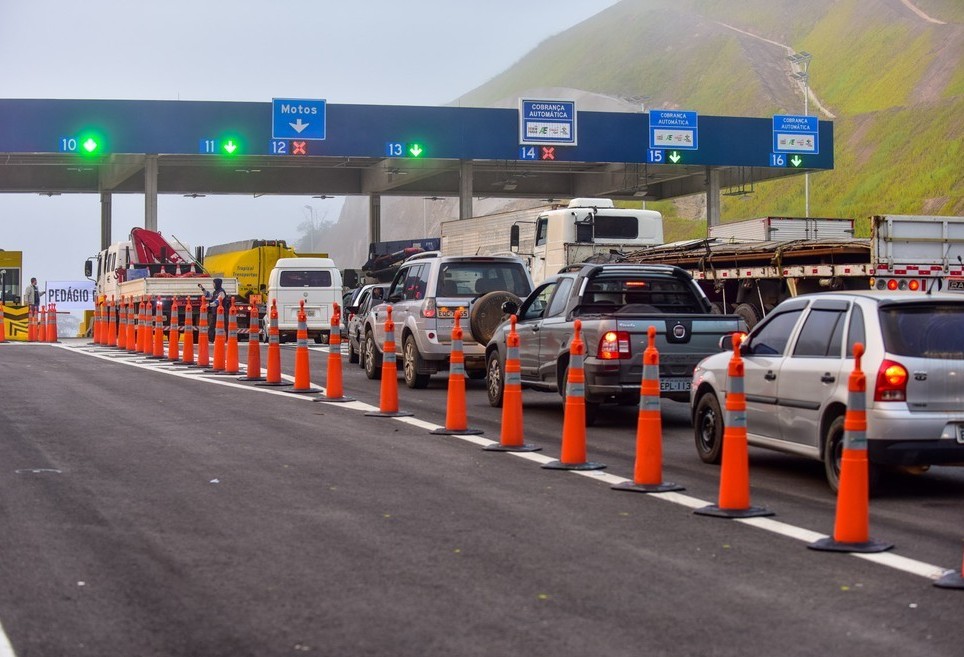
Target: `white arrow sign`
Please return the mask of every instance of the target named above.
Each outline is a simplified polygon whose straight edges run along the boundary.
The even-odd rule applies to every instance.
[[[295,123],[289,123],[290,126],[299,134],[311,124],[309,123],[304,123],[299,116]]]

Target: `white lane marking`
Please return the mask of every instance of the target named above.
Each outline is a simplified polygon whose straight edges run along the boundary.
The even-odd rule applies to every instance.
[[[0,657],[16,657],[11,644],[1,624],[0,625]]]
[[[849,553],[853,556],[897,570],[929,579],[936,580],[951,570],[889,552],[871,554]],[[779,535],[808,543],[827,537],[827,535],[765,517],[734,519],[740,523]],[[202,380],[231,387],[314,401],[317,397],[306,395],[295,395],[266,387],[257,388],[234,381],[225,381],[223,375],[203,375]],[[116,362],[187,378],[198,378],[194,372],[157,367],[160,363],[120,361],[107,355],[82,350],[86,354],[111,362]],[[671,491],[660,493],[654,493],[646,495],[692,509],[708,506],[712,502]],[[630,481],[626,478],[596,470],[592,471],[567,471],[573,474],[600,481],[609,485],[614,485]],[[542,465],[559,459],[533,452],[507,452],[512,455]],[[442,426],[412,417],[390,418],[431,432]],[[455,435],[451,437],[485,447],[496,442],[476,435]],[[356,401],[330,405],[367,412],[379,408],[363,402]],[[2,626],[0,627],[0,657],[8,657],[2,652],[3,644]],[[282,374],[284,380],[293,381],[293,377]],[[63,348],[72,348],[62,344],[54,344]]]

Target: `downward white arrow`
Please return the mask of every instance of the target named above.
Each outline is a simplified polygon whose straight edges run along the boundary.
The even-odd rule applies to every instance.
[[[289,123],[290,126],[299,134],[311,124],[309,123],[303,123],[300,116],[295,123]]]

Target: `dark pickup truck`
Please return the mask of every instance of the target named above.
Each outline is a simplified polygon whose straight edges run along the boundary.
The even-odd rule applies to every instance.
[[[650,325],[656,328],[656,346],[659,352],[661,396],[688,402],[694,366],[705,357],[720,351],[720,337],[746,329],[740,317],[713,314],[707,298],[685,270],[667,265],[587,264],[574,266],[545,280],[517,308],[510,302],[502,306],[505,312],[518,315],[517,329],[520,339],[520,363],[523,388],[564,393],[575,319],[581,320],[586,356],[584,361],[587,420],[592,421],[600,404],[608,401],[632,406],[639,402],[643,355]],[[487,388],[490,405],[502,406],[508,322],[501,325],[486,346]]]

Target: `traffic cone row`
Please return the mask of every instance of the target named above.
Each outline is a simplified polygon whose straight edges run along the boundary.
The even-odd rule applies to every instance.
[[[500,442],[485,446],[484,450],[493,451],[529,452],[542,450],[540,447],[526,444],[523,437],[523,426],[521,372],[519,353],[520,340],[516,329],[517,319],[516,315],[510,315],[510,331],[506,338],[506,357],[503,372],[503,391]]]
[[[574,321],[574,334],[570,346],[570,358],[567,370],[561,458],[542,465],[543,468],[565,470],[596,470],[606,468],[604,464],[587,461],[586,438],[586,423],[584,361],[585,347],[581,335],[581,320]]]
[[[410,416],[414,413],[399,410],[397,378],[396,349],[394,333],[395,326],[392,316],[392,307],[390,304],[387,308],[387,317],[384,324],[385,336],[383,347],[383,358],[381,372],[380,399],[379,410],[366,413],[367,416],[380,417],[389,417]]]
[[[304,308],[304,300],[301,300],[298,314],[296,355],[295,356],[295,379],[293,387],[284,391],[295,394],[304,394],[321,392],[321,389],[313,387],[310,381],[310,363],[308,345],[307,317]]]
[[[761,507],[750,507],[749,463],[746,418],[746,401],[744,383],[744,366],[739,347],[741,334],[733,333],[733,354],[728,366],[728,388],[726,396],[725,422],[718,503],[694,510],[695,514],[726,518],[742,518],[773,515],[773,512]]]
[[[861,359],[864,349],[863,343],[855,343],[854,348],[855,366],[848,379],[848,400],[844,423],[844,441],[841,459],[834,530],[833,536],[818,540],[808,545],[810,549],[828,551],[871,553],[889,550],[894,545],[873,540],[869,536],[869,465],[867,457],[866,377],[861,368]]]
[[[345,396],[343,389],[343,379],[341,355],[341,333],[340,329],[341,319],[341,307],[336,301],[333,305],[333,312],[330,325],[329,342],[329,351],[327,364],[325,394],[313,401],[328,402],[343,402],[354,401],[354,398]]]
[[[460,320],[463,310],[460,308],[455,311],[453,328],[451,334],[451,349],[447,393],[446,418],[444,427],[433,430],[431,433],[441,435],[473,435],[483,433],[478,429],[468,428],[467,421],[465,376],[463,345],[463,331],[460,325]]]
[[[662,480],[662,435],[660,402],[659,355],[655,345],[656,328],[650,325],[647,332],[648,343],[643,355],[643,369],[637,427],[635,464],[633,481],[614,485],[612,489],[646,493],[652,493],[683,490],[682,486]]]

